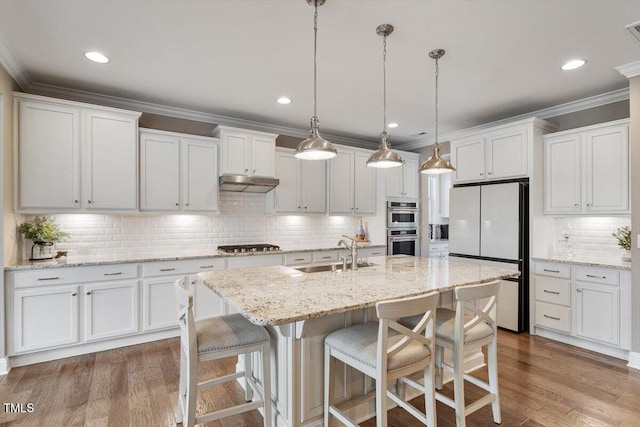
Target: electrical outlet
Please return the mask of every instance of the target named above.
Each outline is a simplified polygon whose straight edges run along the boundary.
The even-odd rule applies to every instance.
[[[640,234],[638,234],[637,237],[637,248],[640,249]]]
[[[91,248],[90,244],[78,244],[77,248],[78,250],[78,254],[81,255],[89,255],[91,252]]]

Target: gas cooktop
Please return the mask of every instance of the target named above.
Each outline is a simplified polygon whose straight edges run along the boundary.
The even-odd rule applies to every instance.
[[[234,245],[218,246],[218,251],[225,253],[235,253],[258,252],[268,252],[279,251],[280,247],[276,245],[268,244],[246,244],[242,245]]]

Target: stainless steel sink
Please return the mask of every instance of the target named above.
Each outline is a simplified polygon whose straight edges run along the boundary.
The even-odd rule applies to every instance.
[[[332,271],[342,271],[342,266],[343,268],[342,262],[338,264],[318,265],[311,266],[297,267],[291,267],[299,272],[306,273],[312,273]],[[376,265],[372,263],[362,262],[358,264],[358,268],[363,268],[368,267]],[[351,269],[351,264],[347,264],[348,269]]]

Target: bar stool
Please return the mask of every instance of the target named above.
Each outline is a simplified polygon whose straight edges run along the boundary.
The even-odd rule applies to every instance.
[[[348,426],[357,426],[338,407],[333,405],[334,395],[334,375],[335,359],[339,360],[357,369],[375,380],[376,384],[375,396],[377,427],[387,427],[387,397],[406,410],[424,424],[431,426],[436,426],[434,386],[434,315],[438,300],[438,292],[433,292],[422,296],[378,302],[375,307],[380,321],[359,324],[333,332],[325,338],[324,373],[324,426],[329,426],[329,416],[333,416]],[[388,389],[389,382],[422,371],[425,384],[425,414],[419,411],[399,396]],[[405,327],[396,322],[399,317],[407,314],[419,317],[417,324],[411,329]]]
[[[488,404],[492,404],[493,419],[496,424],[501,423],[498,383],[497,360],[497,326],[496,322],[497,300],[500,282],[496,281],[488,283],[455,288],[456,310],[438,308],[436,312],[436,389],[441,391],[443,383],[443,368],[453,373],[454,391],[454,400],[436,391],[436,399],[441,402],[455,409],[457,427],[466,426],[466,416]],[[479,351],[487,345],[487,362],[489,382],[487,383],[471,375],[464,372],[464,355]],[[465,407],[464,384],[465,379],[489,393]],[[419,320],[415,316],[401,319],[400,323],[410,328]],[[452,351],[452,366],[443,362],[443,352],[445,348]],[[484,307],[478,308],[478,304]]]
[[[233,314],[194,321],[192,293],[185,289],[184,282],[181,278],[175,282],[179,312],[178,316],[181,332],[181,350],[179,394],[176,421],[188,427],[263,407],[264,426],[271,427],[270,360],[269,354],[270,338],[265,328],[253,324],[239,314]],[[244,376],[246,403],[196,416],[197,390],[235,380]],[[245,355],[245,371],[198,383],[198,363],[205,361],[234,356]],[[262,387],[259,387],[253,375],[251,357],[253,352],[261,352],[262,376]],[[259,399],[251,402],[254,392],[259,395]]]

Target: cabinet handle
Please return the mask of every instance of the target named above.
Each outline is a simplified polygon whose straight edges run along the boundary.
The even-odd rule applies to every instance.
[[[488,172],[488,175],[493,175],[493,172]]]
[[[53,280],[57,280],[60,278],[58,277],[49,277],[45,278],[39,278],[36,280],[43,281]]]
[[[351,209],[353,212],[354,208],[354,207],[352,207]]]
[[[77,205],[78,201],[77,199],[76,199],[74,199],[74,203],[76,203]]]
[[[206,268],[212,268],[215,266],[211,265],[208,265],[204,266],[200,266],[199,268],[203,269]]]
[[[77,293],[72,293],[71,296],[75,296],[73,297],[77,296]]]
[[[175,204],[176,207],[180,205],[179,204],[177,201]]]
[[[591,278],[606,279],[606,276],[600,276],[588,274],[585,276]]]
[[[89,291],[85,293],[87,294],[85,295],[91,295],[91,292]]]
[[[253,169],[252,173],[253,171],[254,175],[256,173],[256,169]]]
[[[248,172],[248,169],[243,170],[246,172],[244,173]]]
[[[577,203],[576,204],[575,202],[574,207],[578,207],[581,205]]]
[[[298,209],[301,209],[301,206],[298,206]]]
[[[359,207],[356,207],[356,211],[360,210],[359,209]]]
[[[304,209],[307,209],[307,206],[305,206]]]
[[[294,261],[303,261],[306,259],[302,258],[298,258],[294,259]]]
[[[371,255],[379,255],[382,253],[378,252],[372,252]]]
[[[575,290],[578,292],[581,293],[582,291],[583,290],[579,288]]]
[[[114,272],[112,273],[104,273],[104,276],[113,276],[120,275],[123,273],[121,272]]]
[[[558,317],[551,316],[544,314],[542,315],[546,318],[547,318],[555,320],[560,320],[560,318]]]
[[[592,207],[592,204],[591,203],[587,203],[587,207]]]
[[[485,174],[481,173],[478,175],[482,176]]]
[[[560,292],[554,291],[549,291],[545,289],[544,288],[543,292],[546,293],[558,295],[560,294]]]
[[[332,257],[330,256],[323,256],[322,259],[329,259]]]
[[[90,204],[93,202],[90,200],[88,200],[88,203]]]
[[[174,271],[176,269],[174,268],[163,268],[165,269],[160,269],[160,272]]]
[[[188,207],[189,205],[189,203],[187,203],[184,205]]]
[[[560,273],[560,271],[558,270],[543,269],[543,271],[548,272],[556,273]]]

